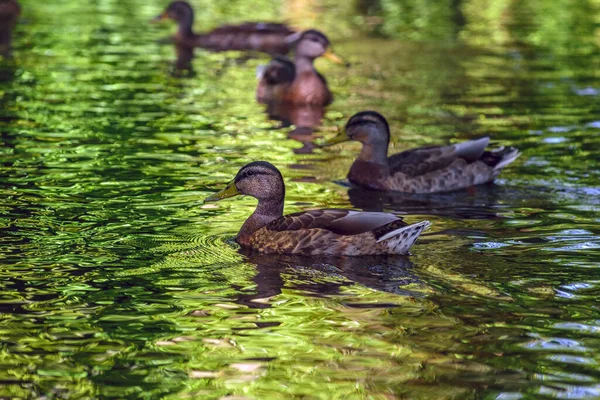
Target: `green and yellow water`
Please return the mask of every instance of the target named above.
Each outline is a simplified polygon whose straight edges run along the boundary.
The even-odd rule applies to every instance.
[[[342,183],[359,147],[351,143],[308,153],[254,101],[255,69],[268,59],[197,50],[191,77],[173,74],[174,49],[160,40],[171,35],[175,26],[147,24],[168,2],[137,0],[21,0],[23,12],[14,34],[13,57],[0,60],[0,399],[142,398],[147,399],[469,399],[600,399],[600,0],[395,0],[336,2],[328,0],[191,1],[197,11],[196,31],[243,20],[287,21],[301,27],[316,26],[329,35],[335,50],[353,64],[349,69],[320,60],[316,63],[336,96],[316,136],[334,135],[354,112],[374,108],[389,118],[394,152],[417,146],[448,143],[489,135],[495,145],[517,146],[523,155],[491,185],[451,194],[424,196],[389,196],[350,190]],[[202,199],[225,185],[245,162],[266,159],[281,169],[287,184],[286,212],[329,206],[407,212],[407,221],[432,220],[433,228],[414,245],[411,257],[317,260],[242,254],[232,239],[256,202],[247,197],[204,206]]]

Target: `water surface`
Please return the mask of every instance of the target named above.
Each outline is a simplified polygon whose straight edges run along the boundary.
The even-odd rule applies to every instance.
[[[332,136],[354,112],[374,108],[388,117],[392,129],[393,151],[490,135],[494,145],[516,145],[524,154],[493,184],[451,194],[411,196],[378,194],[351,189],[341,183],[358,150],[357,143],[309,152],[254,101],[255,68],[267,59],[196,51],[191,77],[173,75],[174,49],[158,41],[173,32],[173,27],[146,24],[165,4],[157,1],[42,2],[22,0],[23,14],[15,33],[13,58],[0,61],[0,243],[0,398],[236,398],[263,399],[600,398],[600,102],[599,1],[442,1],[435,5],[420,1],[341,4],[302,2],[192,2],[199,10],[197,30],[243,19],[288,20],[300,26],[321,26],[353,68],[317,62],[336,96],[316,135]],[[204,206],[202,199],[228,182],[243,164],[263,158],[279,166],[287,181],[286,212],[322,207],[340,207],[407,212],[407,221],[430,219],[435,225],[414,246],[411,257],[316,260],[254,255],[239,251],[233,239],[242,221],[251,213],[256,201],[247,197]]]

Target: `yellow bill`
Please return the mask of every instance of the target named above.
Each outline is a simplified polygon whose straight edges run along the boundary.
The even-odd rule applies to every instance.
[[[165,11],[151,20],[150,22],[153,23],[157,23],[165,20],[170,18],[168,14],[169,13]]]
[[[347,68],[351,65],[342,58],[336,54],[330,49],[328,49],[322,56],[333,62],[337,64],[344,64]]]
[[[319,145],[320,147],[324,147],[329,146],[348,141],[350,140],[347,135],[343,132],[340,132],[337,136],[327,139],[320,144]]]
[[[228,184],[226,188],[204,199],[204,202],[207,202],[218,201],[226,198],[233,197],[240,194],[236,186],[234,181],[233,181]]]

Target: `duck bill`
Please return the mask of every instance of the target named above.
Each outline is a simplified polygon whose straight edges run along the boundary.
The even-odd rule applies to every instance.
[[[332,51],[331,50],[327,50],[322,56],[333,62],[337,64],[343,64],[348,66],[349,64],[343,59]]]
[[[236,186],[234,181],[232,181],[232,182],[228,184],[226,188],[204,199],[204,202],[212,202],[221,200],[227,198],[233,197],[240,194]]]
[[[336,136],[329,139],[327,139],[318,146],[323,147],[325,147],[345,142],[350,140],[349,139],[348,137],[345,133],[341,132]]]
[[[165,11],[151,20],[150,22],[154,24],[169,19],[169,16],[167,12]]]

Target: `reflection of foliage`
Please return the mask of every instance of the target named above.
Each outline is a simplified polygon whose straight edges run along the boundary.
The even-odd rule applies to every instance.
[[[451,7],[452,5],[450,0],[419,0],[415,1],[393,0],[381,0],[381,8],[383,16],[382,32],[390,36],[403,37],[413,39],[443,39],[451,37],[454,28],[454,24],[452,18],[453,13]]]
[[[302,157],[291,152],[298,145],[272,124],[254,101],[254,69],[262,60],[198,51],[193,62],[197,75],[185,80],[168,77],[172,48],[155,42],[173,32],[173,24],[150,27],[147,23],[169,0],[76,1],[46,2],[23,0],[25,23],[17,26],[15,66],[4,66],[1,75],[0,224],[1,291],[0,398],[16,397],[211,398],[236,394],[254,398],[465,398],[467,391],[521,393],[551,386],[580,394],[597,384],[597,362],[582,353],[598,354],[598,344],[590,337],[597,332],[598,198],[598,99],[596,22],[600,0],[394,0],[342,2],[331,0],[194,0],[198,31],[227,22],[286,19],[301,27],[317,27],[330,35],[338,51],[352,59],[353,67],[347,70],[318,61],[338,97],[324,118],[327,132],[342,126],[353,112],[372,107],[387,115],[392,127],[393,151],[490,134],[496,143],[517,145],[525,156],[501,175],[501,183],[489,197],[468,193],[469,201],[445,200],[457,217],[433,216],[435,230],[416,245],[412,273],[429,288],[424,297],[397,296],[401,278],[386,271],[349,275],[323,264],[322,268],[261,266],[237,253],[228,241],[257,204],[251,197],[205,206],[201,199],[230,180],[244,163],[263,157],[281,167],[287,182],[286,212],[316,207],[350,207],[345,188],[331,182],[343,178],[358,149],[356,143]],[[467,220],[461,216],[483,211],[494,218]],[[370,289],[382,282],[395,284],[388,293]],[[407,211],[407,202],[398,202],[397,209]]]
[[[595,22],[600,4],[597,0],[583,0],[579,1],[563,0],[508,1],[473,0],[464,2],[463,8],[468,22],[467,29],[463,33],[463,37],[480,45],[491,44],[502,44],[515,42],[561,50],[594,46],[595,40],[594,36]]]
[[[537,0],[527,1],[491,0],[356,0],[353,9],[341,8],[331,0],[324,0],[326,10],[336,7],[336,12],[345,14],[350,18],[338,23],[342,26],[350,21],[351,26],[343,27],[349,29],[368,30],[370,33],[409,40],[453,40],[458,32],[459,37],[478,45],[493,44],[503,44],[515,41],[543,47],[562,49],[577,47],[589,49],[599,43],[594,34],[600,2],[596,0]],[[327,22],[327,15],[317,15],[316,20]]]

